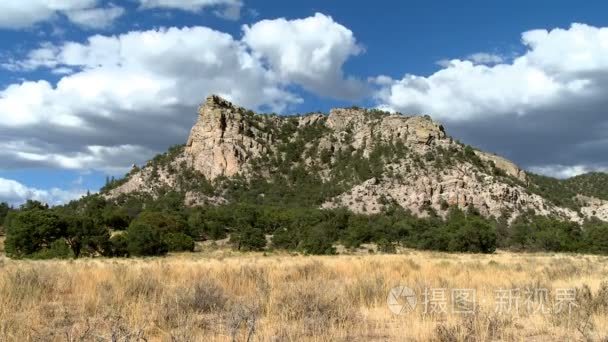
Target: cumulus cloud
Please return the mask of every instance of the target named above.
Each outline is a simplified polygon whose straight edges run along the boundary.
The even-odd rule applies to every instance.
[[[231,35],[204,27],[166,28],[144,31],[134,31],[116,36],[94,35],[82,42],[47,43],[28,53],[23,59],[10,62],[12,70],[31,71],[44,68],[60,76],[58,81],[28,80],[8,85],[0,91],[0,154],[6,168],[43,167],[102,170],[121,173],[133,163],[140,164],[171,145],[184,142],[196,117],[196,108],[207,95],[215,93],[248,108],[279,111],[302,102],[299,96],[288,89],[296,83],[318,94],[329,95],[325,81],[337,87],[350,82],[341,78],[341,68],[347,57],[358,49],[353,34],[327,16],[317,15],[309,21],[301,21],[314,32],[315,25],[322,27],[325,36],[334,36],[327,41],[310,35],[301,28],[294,29],[291,36],[297,43],[292,49],[308,54],[307,61],[298,60],[296,65],[280,64],[269,66],[262,55],[271,52],[270,48],[246,39],[236,40]],[[259,38],[258,26],[244,28],[249,38]],[[265,21],[265,25],[273,26],[272,21]],[[310,64],[311,57],[316,64]]]
[[[31,68],[70,68],[78,71],[62,77],[55,85],[45,80],[24,82],[10,85],[0,92],[0,135],[4,144],[5,165],[18,166],[46,166],[79,169],[114,169],[145,161],[157,151],[162,151],[172,144],[183,142],[196,118],[195,109],[207,94],[216,93],[247,107],[267,106],[278,110],[302,100],[286,91],[276,82],[274,74],[253,57],[244,45],[229,35],[203,27],[179,29],[175,28],[132,32],[118,36],[92,36],[84,43],[69,42],[59,46],[46,45],[31,53],[28,60],[20,64]]]
[[[81,26],[89,28],[100,28],[109,26],[116,19],[124,13],[124,8],[113,5],[106,7],[98,7],[98,0],[4,0],[0,2],[0,28],[9,29],[21,29],[29,27],[38,23],[55,19],[60,15],[64,15],[72,22]]]
[[[599,171],[604,172],[608,170],[608,167],[604,166],[595,165],[589,166],[591,165],[544,165],[542,166],[534,166],[530,168],[531,171],[540,174],[563,179],[572,177],[586,173],[590,172]]]
[[[83,27],[98,29],[110,26],[114,21],[125,13],[125,8],[112,5],[106,8],[93,8],[70,11],[65,13],[69,20],[74,23]]]
[[[213,13],[222,18],[230,20],[238,20],[240,17],[243,4],[241,0],[138,0],[140,4],[140,8],[145,9],[161,8],[168,9],[175,9],[192,12],[199,12],[207,8],[216,8]]]
[[[502,56],[495,54],[480,52],[479,53],[475,53],[468,56],[467,59],[477,64],[496,64],[504,62],[504,58]]]
[[[380,108],[410,113],[427,113],[445,122],[454,135],[464,137],[468,142],[508,156],[528,167],[543,165],[585,166],[602,159],[608,147],[606,132],[608,118],[605,114],[608,88],[608,28],[601,28],[580,24],[573,24],[569,29],[537,30],[522,33],[522,42],[528,50],[509,63],[478,56],[469,60],[453,59],[440,70],[428,76],[408,75],[396,80],[385,76],[372,80],[379,86],[375,95]]]
[[[28,187],[19,182],[10,179],[0,178],[0,202],[5,202],[15,206],[19,205],[29,200],[35,200],[52,205],[58,205],[81,197],[86,194],[86,191],[80,190],[63,190],[58,188],[54,188],[46,190]]]
[[[350,30],[336,22],[330,17],[317,12],[314,16],[302,19],[290,20],[283,19],[269,20],[263,20],[250,26],[245,25],[243,41],[249,45],[257,55],[267,61],[271,69],[277,73],[283,81],[299,83],[306,89],[322,96],[326,96],[349,99],[361,97],[365,91],[365,87],[361,81],[353,77],[345,77],[342,67],[348,58],[360,54],[363,50]]]

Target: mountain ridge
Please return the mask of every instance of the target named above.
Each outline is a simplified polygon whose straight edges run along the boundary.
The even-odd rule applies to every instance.
[[[429,116],[411,116],[355,107],[333,109],[326,115],[318,113],[296,116],[261,115],[235,105],[213,94],[199,107],[198,118],[185,145],[148,163],[141,169],[135,169],[124,179],[103,190],[104,196],[114,198],[124,194],[146,193],[156,197],[168,189],[180,190],[187,206],[226,204],[239,198],[231,192],[237,182],[241,192],[269,201],[269,192],[298,192],[296,184],[304,178],[323,195],[310,193],[314,199],[301,204],[331,209],[344,208],[357,213],[379,213],[394,204],[423,217],[434,211],[444,216],[453,205],[463,209],[474,207],[484,216],[506,216],[511,220],[530,210],[542,216],[554,216],[577,222],[595,216],[608,221],[608,201],[575,193],[571,205],[564,205],[546,196],[535,183],[537,177],[529,174],[507,159],[462,144],[445,133],[444,127]],[[259,183],[268,183],[265,189],[253,190]]]

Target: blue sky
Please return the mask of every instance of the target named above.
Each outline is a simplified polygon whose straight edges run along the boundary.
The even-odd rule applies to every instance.
[[[16,204],[28,197],[59,203],[89,190],[96,191],[108,175],[120,175],[133,163],[139,164],[173,144],[185,142],[190,127],[196,118],[194,109],[209,93],[219,93],[237,103],[261,111],[277,111],[287,114],[354,105],[383,108],[410,114],[427,113],[446,125],[448,133],[466,142],[506,156],[529,170],[564,177],[592,170],[605,170],[608,164],[604,154],[608,146],[606,105],[608,65],[608,3],[588,0],[583,6],[563,1],[456,2],[436,1],[376,1],[372,3],[337,1],[163,0],[128,0],[120,1],[78,0],[65,2],[8,0],[0,4],[0,139],[0,199]]]

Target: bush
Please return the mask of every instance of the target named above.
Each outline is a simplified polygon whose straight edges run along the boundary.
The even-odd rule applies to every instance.
[[[201,279],[195,286],[193,290],[192,299],[190,305],[193,310],[200,313],[207,313],[222,310],[228,301],[228,299],[224,292],[223,288],[215,281],[208,279]]]
[[[167,245],[169,251],[173,251],[177,252],[182,251],[194,251],[195,244],[193,239],[189,236],[183,233],[168,233],[164,235],[164,241]]]
[[[30,258],[35,259],[65,259],[74,257],[73,251],[70,248],[64,239],[59,239],[52,242],[50,246],[34,253],[29,256]]]
[[[4,234],[3,229],[4,222],[10,211],[11,213],[12,209],[6,202],[2,202],[1,204],[0,202],[0,234]]]
[[[469,216],[466,223],[459,229],[455,233],[449,244],[449,250],[455,252],[493,253],[496,248],[496,233],[493,227],[487,222],[480,218]]]
[[[17,213],[13,217],[9,217],[9,222],[6,228],[6,232],[5,249],[8,256],[13,257],[25,257],[46,248],[50,248],[51,244],[56,240],[64,236],[66,228],[66,224],[57,214],[50,210],[46,209],[35,208],[30,210],[21,211]]]
[[[160,212],[154,211],[145,211],[140,214],[132,223],[134,223],[147,226],[156,231],[162,234],[173,232],[184,232],[186,227],[185,221],[184,223],[176,216]]]
[[[336,240],[331,236],[331,233],[327,224],[322,224],[314,227],[307,233],[304,239],[300,243],[299,247],[304,253],[311,254],[321,255],[326,254],[334,254],[337,252],[333,246],[333,242]]]
[[[298,244],[298,240],[293,231],[285,228],[278,228],[274,233],[272,239],[272,247],[282,249],[296,249]]]
[[[585,246],[586,250],[592,253],[604,254],[608,254],[608,223],[602,222],[598,220],[594,220],[585,224]]]
[[[78,257],[82,254],[89,256],[93,256],[99,254],[105,254],[105,250],[109,247],[109,241],[110,235],[108,230],[101,225],[96,224],[92,219],[79,216],[70,216],[64,218],[66,225],[65,239],[68,245],[72,250],[74,256]]]
[[[262,230],[257,228],[253,228],[249,226],[244,227],[239,230],[231,235],[231,242],[235,245],[238,250],[251,251],[257,251],[261,250],[265,248],[267,243],[265,236]]]
[[[384,238],[377,242],[378,250],[379,252],[383,253],[392,254],[396,253],[396,248],[395,244],[390,242],[386,239],[385,240]]]
[[[129,227],[127,231],[128,250],[130,255],[135,256],[144,256],[165,255],[168,251],[168,244],[164,241],[160,231],[151,227],[138,222],[133,222]]]
[[[110,248],[106,252],[106,256],[119,257],[129,257],[129,251],[128,244],[129,242],[127,233],[120,233],[111,237],[109,241],[110,243]]]
[[[341,326],[353,324],[357,322],[358,318],[357,310],[346,300],[345,296],[339,296],[346,290],[343,288],[336,288],[336,284],[328,282],[308,281],[303,282],[291,283],[283,283],[277,290],[275,305],[278,305],[272,310],[277,310],[281,317],[288,322],[293,321],[301,322],[304,326],[306,335],[317,336],[333,326],[339,325]]]
[[[111,211],[107,212],[103,215],[103,220],[106,225],[115,230],[126,230],[130,223],[131,219],[126,210],[124,209],[116,209]]]

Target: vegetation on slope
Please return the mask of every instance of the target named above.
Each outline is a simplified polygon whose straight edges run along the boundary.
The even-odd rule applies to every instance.
[[[577,194],[608,200],[608,173],[592,172],[562,180],[546,176],[529,173],[530,181],[529,190],[549,200],[556,205],[566,207],[577,210],[580,206],[579,202],[576,198]]]
[[[16,258],[63,258],[85,256],[134,256],[163,255],[170,251],[193,251],[196,241],[223,239],[229,236],[234,249],[246,251],[269,249],[281,249],[297,251],[308,254],[333,254],[337,243],[349,248],[356,248],[366,243],[376,243],[383,252],[394,252],[398,246],[422,249],[457,252],[491,253],[497,248],[534,251],[608,253],[608,223],[590,220],[582,227],[575,223],[525,214],[509,226],[504,219],[484,219],[472,206],[465,212],[453,207],[445,219],[435,214],[425,218],[416,217],[398,207],[391,207],[381,214],[367,215],[356,214],[342,209],[336,210],[244,203],[205,207],[185,208],[182,204],[183,198],[177,193],[171,193],[157,199],[141,197],[122,198],[120,204],[94,195],[62,207],[50,208],[36,202],[30,202],[8,215],[6,221],[6,254]],[[268,246],[266,236],[272,236]]]
[[[196,241],[215,240],[229,237],[234,247],[239,250],[286,249],[312,254],[332,254],[337,243],[351,249],[372,241],[389,253],[399,246],[442,251],[492,253],[497,247],[508,249],[608,253],[608,244],[602,236],[608,235],[608,226],[604,223],[593,221],[580,225],[527,213],[508,225],[505,218],[482,218],[473,206],[464,211],[444,205],[448,214],[441,218],[431,207],[425,209],[429,217],[419,218],[386,200],[382,213],[371,215],[358,215],[344,209],[320,210],[321,204],[369,178],[404,178],[403,171],[393,172],[392,165],[404,166],[407,174],[412,169],[429,169],[437,172],[464,163],[472,165],[480,171],[498,177],[500,181],[523,185],[521,181],[505,174],[490,162],[481,161],[472,147],[457,143],[446,147],[438,146],[424,154],[411,150],[401,141],[382,141],[373,137],[363,148],[355,149],[349,145],[353,138],[349,130],[337,137],[320,121],[298,128],[299,116],[276,120],[271,116],[248,116],[251,126],[273,137],[273,148],[266,154],[252,161],[248,175],[217,179],[212,182],[186,165],[183,159],[184,145],[174,146],[167,152],[152,159],[145,167],[155,184],[161,172],[174,176],[176,183],[175,187],[157,186],[153,192],[132,193],[108,199],[103,196],[123,184],[141,170],[135,168],[123,179],[109,179],[99,195],[91,195],[58,208],[49,208],[35,202],[29,202],[18,210],[11,212],[8,207],[0,207],[0,215],[6,216],[7,254],[13,257],[45,258],[50,257],[163,255],[171,251],[193,251]],[[605,174],[594,174],[563,181],[531,174],[528,189],[550,200],[557,205],[578,208],[574,197],[578,192],[603,198],[606,191]],[[188,192],[224,198],[229,204],[194,208],[184,207],[184,200]],[[386,113],[370,111],[366,114],[373,118]],[[331,146],[320,144],[329,137]]]
[[[601,199],[608,200],[608,174],[601,172],[592,172],[569,178],[563,181],[566,184],[567,188],[576,193]]]

